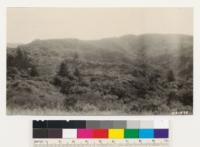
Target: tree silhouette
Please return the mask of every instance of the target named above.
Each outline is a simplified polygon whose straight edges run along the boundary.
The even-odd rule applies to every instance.
[[[75,76],[79,79],[80,79],[80,75],[81,77],[80,72],[78,68],[75,68],[74,72],[74,76]]]
[[[171,70],[169,70],[167,74],[167,78],[168,82],[170,82],[175,81],[175,77],[173,71]]]
[[[31,69],[30,74],[31,76],[36,77],[34,76],[39,76],[39,74],[37,69],[34,65]]]
[[[33,64],[31,58],[29,58],[28,53],[19,47],[18,46],[16,53],[15,60],[14,58],[16,66],[16,67],[20,69],[23,69],[28,70],[28,68],[31,68]]]
[[[69,76],[69,71],[67,66],[65,62],[62,62],[59,69],[58,75],[64,77],[65,77]]]

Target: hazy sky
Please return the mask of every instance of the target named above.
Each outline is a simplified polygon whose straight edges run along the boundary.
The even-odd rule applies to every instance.
[[[105,37],[109,37],[120,36],[126,34],[133,34],[156,33],[168,33],[189,34],[193,34],[193,13],[192,8],[7,8],[7,41],[11,43],[24,43],[29,42],[35,39],[62,38],[96,39]]]

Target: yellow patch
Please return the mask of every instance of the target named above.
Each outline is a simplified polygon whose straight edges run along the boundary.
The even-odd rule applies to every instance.
[[[115,139],[119,139],[124,138],[124,129],[109,129],[109,130],[108,134],[109,138]]]

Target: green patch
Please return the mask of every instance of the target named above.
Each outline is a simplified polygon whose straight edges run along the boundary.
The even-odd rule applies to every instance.
[[[138,138],[139,136],[139,130],[137,129],[125,129],[124,132],[124,137],[127,138]]]

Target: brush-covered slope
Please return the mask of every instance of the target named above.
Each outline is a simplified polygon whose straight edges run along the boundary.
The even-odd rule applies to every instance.
[[[69,111],[118,111],[120,106],[123,112],[143,113],[143,111],[147,112],[158,113],[162,112],[168,113],[172,111],[178,111],[178,109],[192,111],[193,97],[192,92],[193,58],[193,37],[185,35],[144,34],[146,35],[129,35],[112,38],[106,38],[99,40],[58,39],[42,40],[36,40],[30,43],[7,49],[7,75],[8,81],[7,85],[8,89],[8,106],[18,106],[29,104],[29,97],[26,97],[27,100],[25,104],[21,102],[27,94],[27,89],[21,88],[24,84],[31,87],[32,91],[36,90],[44,96],[30,94],[30,98],[32,102],[34,97],[42,102],[47,101],[45,107],[53,108],[52,104],[53,98],[49,94],[49,90],[53,91],[55,97],[59,99],[54,103],[57,108],[60,101],[60,108]],[[43,88],[35,89],[35,85],[42,85]],[[12,87],[18,81],[17,87]],[[39,103],[37,107],[42,107]]]

